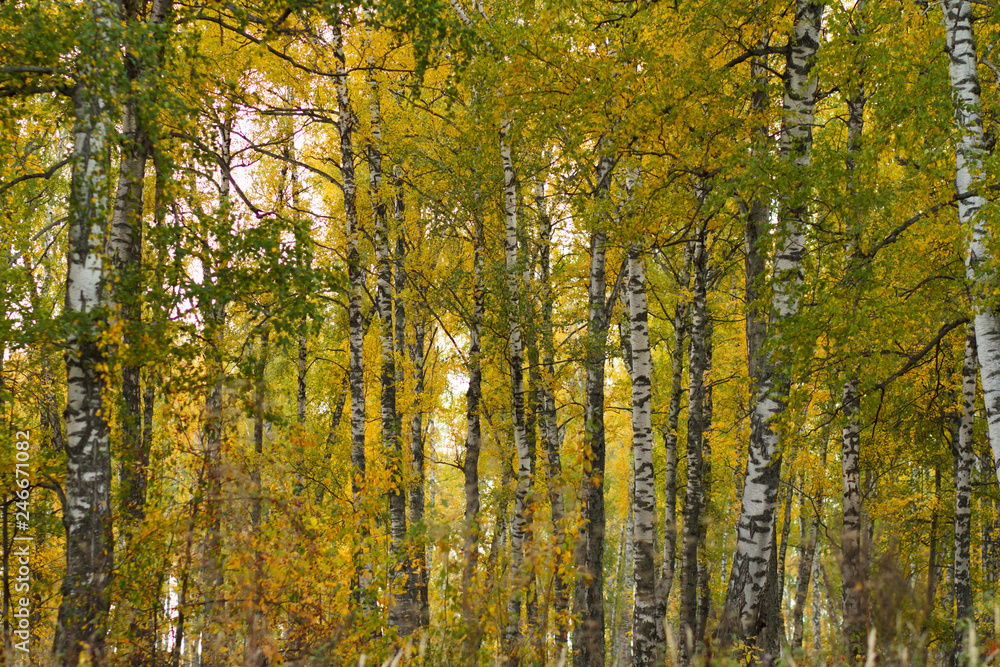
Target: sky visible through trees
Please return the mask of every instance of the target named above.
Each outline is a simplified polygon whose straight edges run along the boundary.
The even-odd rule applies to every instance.
[[[3,665],[245,667],[344,665],[654,666],[661,665],[983,665],[1000,663],[1000,160],[994,156],[1000,111],[1000,7],[984,0],[897,1],[401,0],[10,0],[0,3],[0,272],[0,454]]]

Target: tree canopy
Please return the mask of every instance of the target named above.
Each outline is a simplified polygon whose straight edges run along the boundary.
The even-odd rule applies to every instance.
[[[905,3],[794,1],[385,0],[8,0],[0,15],[0,235],[7,261],[0,266],[0,484],[2,499],[4,665],[524,665],[865,664],[975,665],[1000,659],[1000,167],[994,152],[1000,106],[1000,9],[980,0]]]

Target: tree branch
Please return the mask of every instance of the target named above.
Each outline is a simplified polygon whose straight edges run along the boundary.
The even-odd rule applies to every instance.
[[[70,155],[52,166],[44,172],[23,175],[1,186],[0,187],[0,195],[12,187],[24,181],[40,178],[46,180],[50,178],[62,167],[69,163],[71,157]]]
[[[928,352],[936,347],[944,338],[949,333],[956,328],[967,323],[971,320],[965,317],[942,326],[937,335],[920,350],[913,355],[909,355],[908,360],[901,368],[873,388],[883,390],[893,381],[912,369]]]

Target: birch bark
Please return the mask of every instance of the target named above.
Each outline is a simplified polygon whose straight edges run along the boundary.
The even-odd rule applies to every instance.
[[[673,321],[674,329],[674,346],[672,352],[671,396],[668,411],[667,429],[664,434],[665,462],[664,541],[664,554],[658,596],[659,625],[666,623],[666,609],[674,578],[677,534],[676,509],[676,484],[678,428],[681,406],[685,343],[689,326],[689,304],[685,293],[689,288],[694,245],[688,242],[685,246],[682,270],[679,283],[680,293],[675,309]]]
[[[465,445],[465,460],[463,465],[465,506],[464,513],[466,538],[464,546],[465,562],[462,578],[463,605],[462,609],[466,630],[464,654],[466,664],[475,664],[483,633],[476,616],[477,606],[474,602],[474,588],[478,559],[480,497],[478,464],[482,445],[481,414],[481,342],[482,326],[485,315],[484,232],[482,220],[477,214],[474,218],[473,265],[473,309],[469,329],[470,344],[468,357],[469,361],[469,384],[466,394],[466,413],[467,431]]]
[[[114,277],[112,281],[112,303],[119,308],[119,315],[126,323],[124,347],[131,352],[135,330],[141,323],[141,304],[136,295],[141,294],[143,189],[147,161],[151,151],[151,137],[147,126],[152,108],[140,109],[134,92],[124,100],[122,115],[122,150],[114,208],[112,213],[108,246]],[[122,451],[119,467],[124,528],[128,534],[144,517],[149,452],[143,447],[142,428],[141,366],[131,354],[126,357],[122,370],[122,403],[121,407]],[[127,50],[125,58],[126,76],[133,86],[139,85],[150,76],[155,76],[155,70],[159,65],[159,49],[153,49],[153,59],[144,58],[132,48]],[[147,23],[154,31],[166,22],[172,10],[172,0],[156,0],[151,7]],[[135,23],[138,19],[133,10],[125,20]]]
[[[704,393],[702,411],[702,505],[698,533],[698,589],[697,622],[695,636],[696,644],[704,641],[711,609],[711,559],[708,552],[707,536],[710,519],[709,513],[712,489],[711,444],[710,433],[712,429],[713,409],[712,366],[714,326],[706,299],[705,316],[705,360],[703,376]]]
[[[960,658],[968,636],[968,626],[973,618],[973,595],[971,579],[970,549],[971,543],[971,491],[972,471],[975,459],[973,430],[975,409],[977,369],[977,345],[974,329],[970,326],[966,337],[965,354],[962,372],[962,402],[958,420],[958,434],[955,460],[955,490],[956,494],[954,528],[955,549],[954,554],[954,569],[956,617],[952,664],[960,664]]]
[[[638,667],[653,666],[656,660],[659,634],[657,628],[657,603],[655,585],[656,555],[656,483],[653,462],[653,440],[651,410],[652,363],[649,338],[644,251],[634,242],[629,249],[629,307],[631,354],[633,456],[634,474],[633,513],[634,595],[632,664]]]
[[[520,320],[520,283],[518,269],[517,184],[509,140],[510,121],[504,121],[500,133],[500,151],[503,168],[505,228],[505,263],[509,298],[508,311],[509,347],[513,428],[518,465],[514,515],[511,527],[511,573],[513,578],[508,605],[505,641],[509,664],[519,664],[521,656],[521,593],[529,584],[530,570],[525,568],[524,551],[531,541],[531,509],[529,503],[533,462],[533,457],[527,441],[525,429],[525,406],[523,364],[523,344]]]
[[[783,413],[790,380],[786,370],[760,354],[759,346],[764,337],[763,324],[758,321],[751,326],[751,312],[748,316],[748,356],[753,387],[757,393],[755,409],[751,417],[751,433],[740,517],[737,527],[737,542],[719,634],[720,640],[727,645],[735,634],[747,644],[754,645],[760,630],[760,613],[775,525],[775,504],[780,478],[781,460],[778,435],[772,424]],[[781,153],[799,175],[810,164],[816,81],[811,75],[819,45],[823,4],[806,0],[797,0],[786,64]],[[778,218],[778,252],[774,260],[774,291],[771,306],[771,326],[778,327],[798,311],[797,292],[802,279],[800,267],[805,248],[805,192],[790,192],[784,197]],[[761,206],[749,218],[755,225],[748,235],[748,244],[756,243],[766,221]],[[761,275],[751,273],[763,267],[750,264],[761,260],[748,252],[748,281],[756,283]]]
[[[815,579],[815,560],[821,516],[820,511],[823,500],[820,486],[820,492],[814,502],[815,509],[807,530],[806,497],[804,487],[800,492],[800,557],[797,574],[793,613],[793,628],[792,649],[801,649],[803,645],[804,625],[804,610],[810,586],[810,578]],[[824,432],[821,453],[822,466],[825,471],[829,434]],[[813,603],[814,619],[819,620],[815,613],[818,608],[818,586],[813,585]],[[814,624],[814,640],[818,641],[818,632]]]
[[[586,382],[585,430],[584,434],[585,480],[583,499],[584,513],[580,536],[581,572],[577,582],[575,602],[578,619],[574,628],[574,667],[602,667],[605,663],[603,571],[605,527],[604,477],[605,465],[604,382],[608,318],[606,314],[606,250],[607,236],[600,223],[596,223],[590,238],[590,265],[588,285],[588,321],[585,358]],[[598,162],[594,198],[605,197],[613,165],[613,159],[604,155]]]
[[[225,581],[222,557],[223,469],[223,444],[225,425],[223,412],[225,371],[223,344],[223,334],[227,320],[228,296],[219,283],[217,276],[222,265],[206,264],[206,277],[212,284],[213,293],[206,295],[201,307],[209,347],[208,358],[211,384],[206,398],[204,423],[202,429],[203,453],[205,464],[205,513],[208,526],[203,542],[200,577],[206,600],[199,619],[200,630],[205,636],[203,640],[203,664],[207,667],[221,666],[223,659],[224,630],[228,611],[228,601],[221,592]],[[220,158],[218,217],[228,223],[230,206],[230,181],[232,117],[227,117],[219,124]],[[222,229],[216,239],[224,244],[230,230]]]
[[[683,531],[681,575],[680,638],[683,661],[690,662],[695,652],[695,646],[688,638],[695,639],[697,627],[698,546],[701,510],[704,504],[702,479],[705,383],[704,376],[707,359],[706,338],[706,311],[708,254],[706,240],[706,230],[702,227],[694,243],[693,264],[693,289],[690,306],[691,324],[689,363],[689,386],[687,440],[687,482],[683,512]]]
[[[366,146],[377,271],[375,300],[380,322],[381,361],[380,367],[382,450],[389,475],[387,494],[390,519],[390,586],[393,591],[393,604],[389,611],[389,623],[397,628],[400,636],[405,637],[411,634],[417,623],[412,595],[410,564],[404,553],[404,541],[406,533],[407,502],[402,472],[402,447],[399,416],[397,412],[394,310],[393,294],[395,261],[392,241],[387,222],[387,208],[382,194],[383,172],[381,142],[381,114],[379,85],[373,73],[374,61],[370,60],[368,82],[370,90],[369,110],[372,134]]]
[[[555,361],[553,321],[553,296],[551,281],[552,222],[546,205],[544,180],[536,185],[535,199],[539,217],[539,279],[541,310],[540,338],[542,377],[538,385],[539,425],[546,452],[546,464],[547,484],[553,527],[553,540],[557,547],[560,558],[553,574],[555,635],[556,656],[560,656],[564,650],[567,632],[568,588],[561,556],[566,552],[565,545],[566,539],[564,523],[565,507],[562,488],[561,443],[558,424],[554,390]]]
[[[103,664],[106,626],[110,602],[108,587],[113,567],[113,539],[110,501],[111,473],[109,430],[105,418],[104,385],[100,370],[108,358],[98,336],[107,323],[107,276],[103,248],[111,208],[110,193],[105,186],[110,135],[115,129],[110,114],[115,93],[113,63],[117,58],[115,27],[121,6],[101,0],[92,0],[86,4],[88,18],[81,27],[84,47],[77,58],[80,77],[73,94],[75,135],[70,188],[65,310],[73,316],[73,325],[66,342],[67,399],[66,420],[67,471],[65,489],[66,568],[54,642],[55,659],[66,667],[77,667],[85,645],[95,665]]]
[[[251,486],[250,493],[251,501],[250,524],[253,547],[252,602],[249,617],[244,667],[266,667],[268,663],[266,640],[267,630],[267,617],[263,608],[264,556],[259,544],[263,513],[263,494],[261,462],[263,458],[266,423],[264,418],[266,394],[265,377],[269,344],[269,329],[265,326],[259,340],[259,351],[255,351],[251,340],[250,354],[254,361],[254,459],[250,473]]]
[[[959,197],[958,212],[961,226],[972,232],[966,256],[966,275],[973,284],[973,304],[976,341],[994,474],[1000,482],[1000,315],[988,305],[985,294],[993,280],[986,269],[993,261],[990,246],[990,233],[987,220],[978,214],[985,203],[984,197],[974,193],[976,184],[984,175],[983,129],[975,36],[972,23],[972,3],[968,0],[946,0],[942,3],[952,96],[954,100],[956,121],[961,137],[956,149],[956,192]]]
[[[356,121],[350,100],[347,76],[347,67],[341,23],[343,17],[338,15],[331,27],[334,38],[334,50],[338,104],[338,129],[340,137],[342,182],[344,211],[347,223],[347,256],[349,291],[348,317],[349,321],[349,379],[351,399],[351,457],[353,469],[352,482],[352,496],[359,520],[358,542],[355,546],[355,568],[354,597],[356,602],[362,602],[366,597],[368,578],[361,560],[362,542],[368,537],[361,508],[366,475],[365,444],[365,405],[363,349],[364,339],[362,301],[364,286],[364,269],[359,249],[360,230],[356,206],[356,186],[353,141],[353,132]]]
[[[424,430],[426,361],[425,340],[427,321],[422,316],[415,319],[413,326],[414,341],[409,347],[409,354],[413,372],[413,391],[414,399],[410,424],[411,479],[408,485],[409,503],[409,521],[411,529],[423,527],[425,511],[425,473]],[[407,346],[405,338],[406,322],[406,302],[404,296],[407,284],[406,261],[405,198],[403,172],[398,165],[394,168],[395,188],[394,217],[396,226],[395,272],[395,336],[398,355],[401,360]],[[429,627],[428,573],[426,552],[421,541],[414,548],[410,575],[408,582],[408,594],[414,607],[415,627]],[[403,365],[399,363],[396,370],[396,387],[402,387],[405,380]],[[402,411],[397,411],[398,427],[402,433]]]

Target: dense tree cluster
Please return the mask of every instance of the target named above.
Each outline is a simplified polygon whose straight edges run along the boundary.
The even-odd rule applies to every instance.
[[[928,2],[472,0],[7,0],[0,12],[0,236],[6,260],[0,268],[0,486],[3,492],[3,664],[106,665],[497,665],[882,664],[958,665],[1000,659],[1000,282],[995,137],[1000,104],[1000,8],[982,0]]]

